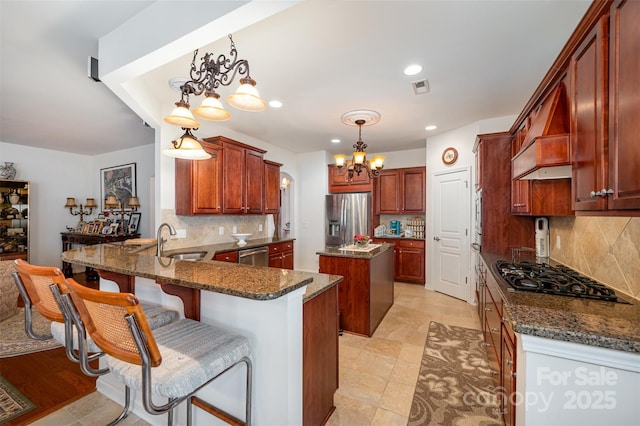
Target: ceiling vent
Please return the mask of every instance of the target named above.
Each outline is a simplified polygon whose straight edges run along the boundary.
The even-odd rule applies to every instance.
[[[429,83],[427,79],[422,79],[424,80],[415,81],[411,83],[413,89],[415,94],[417,95],[422,94],[429,93],[430,91]]]

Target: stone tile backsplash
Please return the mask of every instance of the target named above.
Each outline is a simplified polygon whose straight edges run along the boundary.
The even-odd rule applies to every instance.
[[[640,217],[550,217],[550,249],[551,258],[577,270],[611,287],[636,299],[640,300]]]
[[[164,247],[168,250],[212,244],[231,242],[236,240],[231,236],[233,232],[233,226],[237,226],[237,233],[249,233],[253,235],[248,239],[267,238],[274,235],[268,235],[267,215],[214,215],[192,216],[175,216],[175,210],[169,209],[163,209],[161,213],[161,223],[167,222],[176,229],[186,229],[187,233],[187,237],[183,239],[169,239],[167,230],[163,236],[168,239]],[[219,236],[219,230],[221,226],[224,230],[224,234]],[[262,226],[262,231],[258,231],[260,223]]]

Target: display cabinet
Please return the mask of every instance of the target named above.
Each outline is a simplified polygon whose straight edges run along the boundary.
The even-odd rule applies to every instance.
[[[16,180],[0,180],[0,260],[8,260],[19,259],[29,261],[29,182]]]

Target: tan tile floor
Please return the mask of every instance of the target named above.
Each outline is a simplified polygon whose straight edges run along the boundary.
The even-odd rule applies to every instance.
[[[430,321],[435,321],[450,325],[480,329],[480,324],[475,307],[464,302],[439,293],[427,290],[423,286],[400,283],[395,284],[395,302],[372,337],[368,338],[345,333],[339,340],[340,361],[339,388],[335,395],[336,410],[327,422],[327,426],[386,425],[406,425]],[[38,421],[34,425],[44,426],[54,425],[91,426],[106,423],[117,416],[121,407],[99,393],[94,393]],[[132,426],[148,425],[133,414],[121,425]]]

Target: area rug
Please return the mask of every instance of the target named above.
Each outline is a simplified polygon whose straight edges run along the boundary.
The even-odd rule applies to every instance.
[[[491,377],[481,331],[431,322],[425,346],[418,379],[415,390],[408,422],[408,426],[428,425],[485,426],[503,424],[499,412],[496,396],[496,390]]]
[[[36,408],[36,405],[34,404],[8,381],[4,377],[0,376],[0,425],[4,424],[11,420],[24,414]]]
[[[24,330],[24,308],[20,308],[19,313],[1,322],[0,323],[0,358],[12,357],[51,349],[62,346],[54,339],[49,339],[41,341],[35,340],[28,337]],[[34,327],[34,331],[39,334],[45,334],[50,333],[50,321],[43,317],[38,312],[34,310],[33,315]]]

